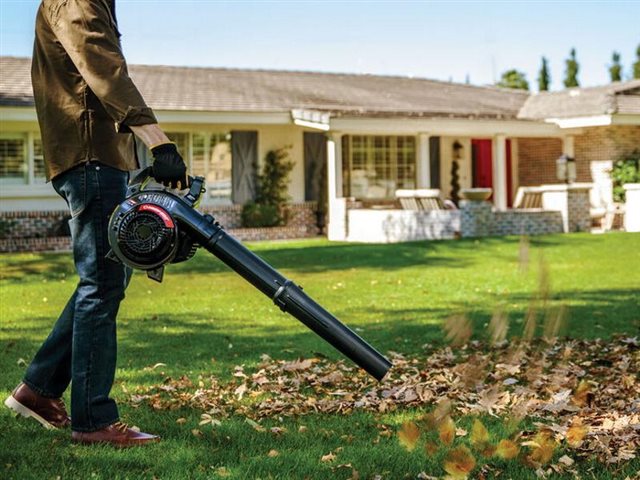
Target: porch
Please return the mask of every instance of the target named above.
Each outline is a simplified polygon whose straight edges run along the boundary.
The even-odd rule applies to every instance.
[[[562,153],[574,157],[574,136],[581,132],[575,129],[567,133],[554,125],[517,121],[438,119],[397,121],[392,124],[381,119],[335,119],[327,138],[328,186],[328,238],[333,240],[386,243],[413,240],[454,238],[463,234],[461,192],[470,188],[492,188],[490,202],[484,204],[501,219],[495,224],[518,225],[520,231],[547,233],[564,230],[563,221],[557,210],[553,213],[529,210],[510,213],[519,186],[532,184],[527,165],[521,169],[520,158],[528,160],[537,153],[530,151],[538,147],[552,164]],[[439,201],[449,207],[426,211],[413,211],[401,207],[395,193],[402,189],[430,189],[439,193]],[[499,227],[496,231],[507,231],[508,227]],[[527,145],[523,152],[520,145]]]

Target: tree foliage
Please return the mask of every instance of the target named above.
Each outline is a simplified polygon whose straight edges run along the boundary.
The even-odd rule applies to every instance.
[[[548,67],[548,63],[547,59],[543,55],[542,62],[538,77],[538,83],[539,91],[548,91],[549,89],[551,79],[550,74]]]
[[[566,67],[564,83],[565,87],[570,88],[579,86],[578,76],[579,70],[579,65],[576,58],[576,51],[573,47],[570,52],[570,57],[565,61]]]
[[[609,69],[610,77],[612,82],[618,82],[622,80],[622,66],[620,62],[621,57],[619,52],[614,51],[612,55],[612,63]]]
[[[634,62],[633,67],[633,78],[636,79],[640,79],[640,45],[638,45],[636,52],[636,62]]]
[[[529,90],[529,85],[525,74],[515,69],[511,69],[506,71],[502,74],[501,79],[497,84],[497,86],[514,89],[518,89]]]
[[[613,196],[615,202],[625,202],[625,192],[624,185],[627,183],[636,183],[640,182],[640,150],[636,149],[631,153],[620,158],[614,163],[611,175],[613,182]]]

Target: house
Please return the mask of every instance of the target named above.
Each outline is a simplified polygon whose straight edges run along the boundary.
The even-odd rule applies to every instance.
[[[393,199],[396,189],[437,188],[445,198],[456,194],[451,187],[493,187],[493,203],[499,211],[509,208],[519,186],[557,183],[555,161],[563,152],[576,159],[578,182],[602,182],[613,159],[640,146],[640,81],[532,95],[527,92],[404,77],[304,72],[130,65],[130,73],[165,130],[178,145],[193,175],[204,175],[209,189],[203,206],[218,212],[235,211],[253,196],[255,166],[271,149],[289,146],[294,165],[289,191],[293,203],[310,207],[326,190],[331,198],[352,198],[370,205]],[[30,81],[30,58],[0,57],[0,213],[64,211],[65,206],[45,181],[42,156]],[[149,153],[139,148],[140,157],[145,161]]]

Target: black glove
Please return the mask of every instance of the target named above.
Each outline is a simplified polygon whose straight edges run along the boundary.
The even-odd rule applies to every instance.
[[[186,166],[174,143],[164,143],[151,148],[151,152],[153,156],[154,160],[152,167],[153,176],[155,180],[166,185],[168,184],[172,188],[177,188],[180,181],[182,189],[188,186],[186,171]]]

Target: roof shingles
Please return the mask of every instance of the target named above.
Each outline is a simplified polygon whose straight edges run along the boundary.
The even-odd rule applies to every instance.
[[[150,106],[158,110],[226,111],[259,112],[283,112],[301,108],[322,110],[338,115],[387,116],[439,116],[472,118],[514,118],[527,97],[526,92],[487,87],[480,87],[413,78],[384,76],[305,72],[129,65],[130,74]],[[30,58],[0,57],[0,64],[0,105],[33,105],[29,70]]]
[[[550,118],[562,118],[617,114],[640,114],[640,80],[633,80],[628,82],[617,82],[605,86],[581,88],[573,88],[557,92],[542,92],[530,96],[526,101],[517,118],[536,120]]]
[[[640,80],[598,87],[570,89],[558,92],[545,92],[531,95],[525,91],[467,85],[415,78],[387,76],[283,71],[129,65],[130,74],[150,106],[157,110],[171,110],[257,112],[287,112],[293,109],[312,109],[330,112],[335,116],[399,117],[438,117],[539,120],[543,119],[610,114],[640,114]],[[29,58],[0,57],[0,106],[33,106]]]

